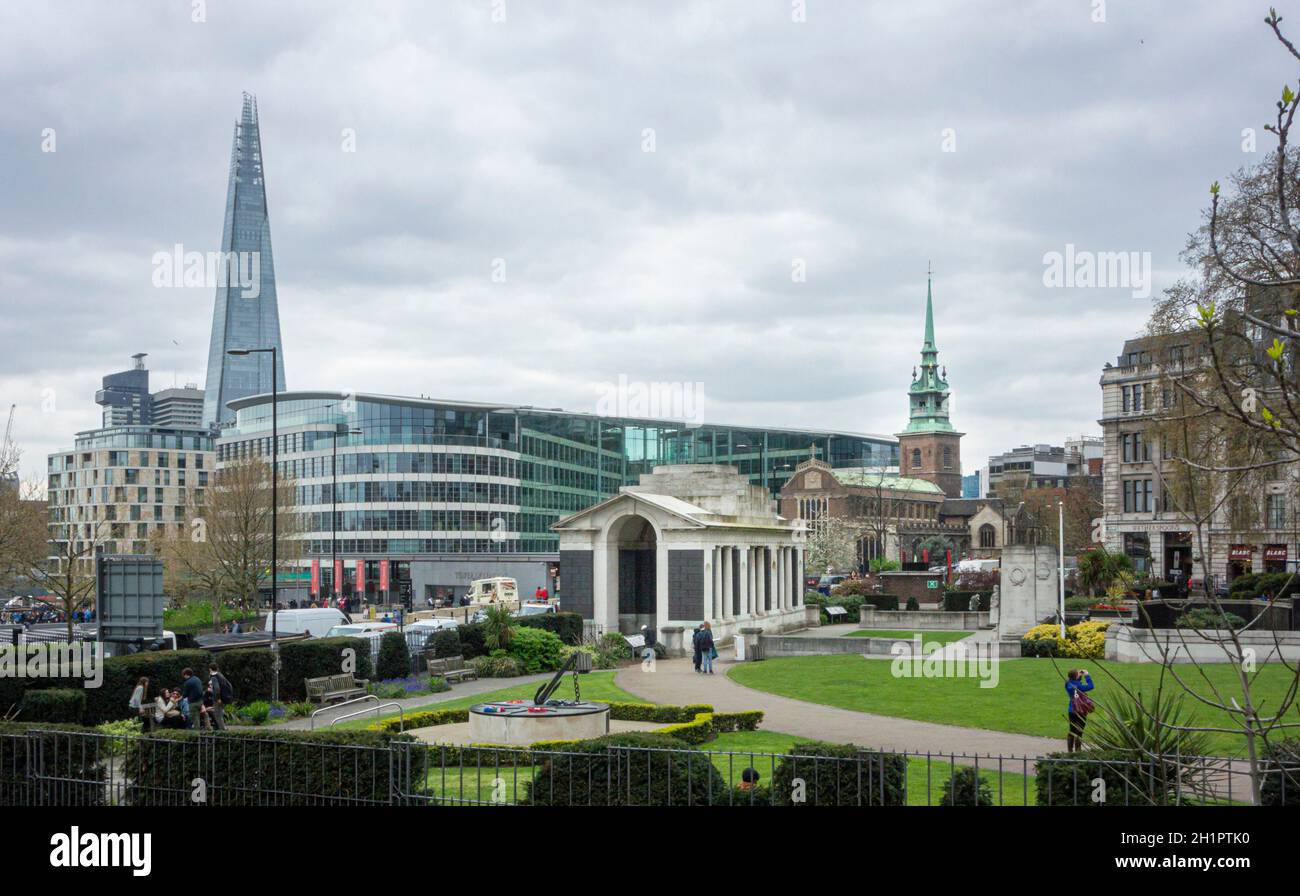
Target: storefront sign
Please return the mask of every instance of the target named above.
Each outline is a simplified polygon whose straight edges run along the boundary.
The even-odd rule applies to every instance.
[[[1256,548],[1252,545],[1231,545],[1229,549],[1228,558],[1232,561],[1250,561]]]
[[[1288,558],[1288,547],[1284,544],[1264,545],[1264,560],[1269,561],[1280,561],[1285,562]]]

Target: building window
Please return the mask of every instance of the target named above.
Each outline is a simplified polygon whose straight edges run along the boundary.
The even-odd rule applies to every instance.
[[[987,523],[980,526],[978,531],[979,545],[982,548],[992,548],[996,547],[996,528],[992,525]]]
[[[1269,495],[1266,500],[1267,528],[1272,529],[1284,529],[1288,527],[1287,516],[1287,506],[1286,495]]]
[[[1130,479],[1123,481],[1123,510],[1127,513],[1144,513],[1154,511],[1152,480],[1148,479]]]
[[[911,454],[911,467],[915,470],[921,468],[921,452],[919,448],[913,448]]]
[[[943,451],[943,465],[945,469],[952,469],[952,451],[950,446],[944,446]]]

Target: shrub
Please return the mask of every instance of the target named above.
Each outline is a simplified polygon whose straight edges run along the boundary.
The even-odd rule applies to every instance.
[[[1022,657],[1061,657],[1087,659],[1104,659],[1105,632],[1112,623],[1108,620],[1089,620],[1067,627],[1066,638],[1062,641],[1057,623],[1046,623],[1030,629],[1021,639]]]
[[[616,668],[619,664],[632,658],[632,648],[621,634],[611,632],[605,634],[596,644],[596,668],[601,669]]]
[[[908,596],[906,603],[906,610],[911,611],[915,611],[919,610],[919,603],[915,596]]]
[[[50,688],[25,692],[19,706],[17,720],[24,722],[44,722],[80,724],[85,716],[87,702],[85,689],[67,688]]]
[[[1178,691],[1156,689],[1154,693],[1139,691],[1131,694],[1123,689],[1117,689],[1103,701],[1098,701],[1099,711],[1087,729],[1090,748],[1114,757],[1125,757],[1136,765],[1148,764],[1158,772],[1159,764],[1150,762],[1153,757],[1165,757],[1165,769],[1172,774],[1179,757],[1205,756],[1211,751],[1207,732],[1188,730],[1197,723],[1185,708],[1186,694]],[[1205,774],[1190,766],[1182,774],[1183,790],[1207,790]],[[1152,801],[1171,802],[1178,780],[1171,777],[1163,783],[1163,791],[1152,788],[1147,795]]]
[[[883,611],[899,609],[899,599],[897,595],[883,594],[876,594],[862,597],[861,605],[869,605]]]
[[[618,702],[610,702],[610,718],[614,720],[664,723],[684,723],[692,721],[699,714],[713,712],[713,707],[706,704],[697,704],[680,706],[674,705]]]
[[[525,785],[525,802],[554,806],[586,805],[615,806],[709,805],[728,802],[730,788],[707,753],[693,750],[680,740],[657,733],[636,732],[610,735],[565,745],[562,754],[543,756],[535,774]]]
[[[1241,616],[1228,612],[1218,613],[1207,607],[1196,607],[1188,610],[1176,618],[1174,625],[1178,628],[1186,628],[1202,630],[1218,630],[1229,629],[1236,630],[1241,628],[1247,623]]]
[[[411,672],[411,663],[408,645],[403,634],[396,631],[387,631],[381,636],[376,674],[380,680],[405,679]]]
[[[944,786],[940,806],[994,806],[990,782],[979,775],[976,768],[968,766],[955,767],[952,774]]]
[[[479,678],[496,678],[515,677],[522,674],[518,661],[510,656],[497,652],[492,655],[476,657],[469,663]]]
[[[570,646],[582,644],[584,630],[584,621],[580,614],[572,612],[558,612],[516,618],[519,627],[535,627],[551,632],[559,636],[563,643]]]
[[[425,653],[435,658],[444,658],[458,656],[463,656],[461,640],[458,629],[441,629],[432,633],[425,643]]]
[[[865,751],[855,746],[812,741],[795,743],[789,755],[781,757],[773,774],[771,790],[775,804],[784,806],[876,805],[903,806],[907,761],[904,755]],[[797,800],[795,778],[803,779],[802,801]]]
[[[405,716],[405,730],[448,724],[458,724],[468,722],[470,712],[466,709],[454,709],[434,710],[412,713]],[[398,733],[404,722],[400,716],[375,722],[368,726],[367,730],[383,733]]]
[[[869,567],[871,572],[874,573],[899,570],[901,567],[900,562],[891,558],[881,557],[871,559]]]
[[[1157,761],[1150,758],[1136,759],[1127,751],[1086,750],[1078,753],[1054,753],[1038,758],[1036,767],[1037,805],[1066,806],[1094,806],[1161,805],[1173,803],[1177,797],[1175,790],[1170,789],[1170,782],[1176,781],[1177,769],[1170,761],[1162,772]],[[1093,784],[1099,777],[1104,783],[1104,791]],[[1094,795],[1104,793],[1105,801],[1094,801]]]
[[[460,643],[460,653],[466,660],[481,656],[486,656],[489,652],[485,642],[485,631],[482,623],[463,623],[456,629]]]
[[[1261,804],[1267,806],[1300,806],[1300,739],[1293,738],[1272,742],[1265,748],[1263,768],[1264,778],[1261,784]]]
[[[258,700],[245,704],[236,706],[228,709],[227,713],[234,715],[237,720],[237,724],[255,726],[266,724],[269,718],[271,706],[270,702],[265,700]]]
[[[520,626],[514,633],[507,652],[518,661],[519,666],[526,675],[555,670],[560,666],[564,644],[555,633],[538,628]]]

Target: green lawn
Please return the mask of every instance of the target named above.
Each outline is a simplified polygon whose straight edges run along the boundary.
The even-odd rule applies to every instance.
[[[1097,685],[1092,697],[1101,703],[1117,689],[1111,673],[1128,687],[1153,692],[1162,670],[1158,664],[1122,664],[1078,660],[1016,659],[999,662],[997,686],[983,689],[973,677],[893,677],[894,661],[851,655],[777,658],[734,666],[728,674],[739,684],[788,697],[858,711],[940,723],[1064,739],[1066,700],[1062,675],[1073,665],[1086,665]],[[1251,689],[1263,711],[1278,707],[1292,676],[1283,664],[1266,664]],[[1227,665],[1206,665],[1203,672],[1225,696],[1236,692],[1235,671]],[[1201,722],[1232,727],[1226,715],[1188,698],[1185,708]],[[1225,754],[1240,752],[1243,740],[1236,734],[1211,734],[1212,750]],[[1210,690],[1194,666],[1177,666],[1179,677],[1207,697]],[[1178,684],[1166,675],[1165,688],[1180,690]],[[1291,707],[1292,721],[1300,722],[1300,708]]]
[[[964,639],[973,633],[965,631],[913,631],[875,630],[863,629],[847,633],[841,637],[864,637],[911,641],[916,635],[920,635],[924,645],[939,644],[945,644]]]
[[[541,682],[527,682],[504,687],[498,690],[471,696],[440,701],[405,709],[406,716],[429,709],[463,709],[478,703],[515,699],[531,699],[540,686]],[[588,700],[643,703],[645,701],[617,687],[614,682],[615,670],[589,672],[579,676],[582,699]],[[397,712],[387,712],[377,716],[369,714],[333,727],[340,729],[363,729],[378,719],[397,718]],[[554,699],[575,699],[571,675],[566,675],[554,695]]]

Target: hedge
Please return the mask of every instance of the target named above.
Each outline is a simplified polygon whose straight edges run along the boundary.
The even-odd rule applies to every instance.
[[[77,806],[97,806],[106,804],[106,769],[104,752],[84,746],[85,728],[74,725],[46,723],[39,725],[39,731],[29,729],[29,725],[0,722],[0,806],[66,805]],[[40,750],[28,750],[34,736],[39,741]],[[31,764],[36,758],[42,763],[38,766]]]
[[[1038,759],[1036,767],[1037,805],[1066,806],[1086,806],[1171,805],[1176,802],[1177,767],[1171,759],[1168,763],[1162,779],[1155,761],[1134,761],[1131,752],[1091,750],[1077,753],[1052,753]],[[1105,782],[1104,801],[1093,801],[1094,781],[1099,778]]]
[[[150,698],[156,696],[161,687],[180,687],[182,669],[191,668],[202,681],[206,681],[209,661],[215,661],[234,687],[236,699],[240,704],[271,697],[271,652],[265,648],[246,648],[218,653],[194,650],[147,652],[109,658],[101,664],[103,679],[101,687],[84,687],[84,680],[50,678],[37,681],[25,678],[0,678],[0,712],[21,702],[27,693],[54,688],[73,688],[84,691],[86,700],[82,722],[89,726],[134,717],[127,704],[139,678],[150,678]],[[358,678],[373,677],[368,642],[358,638],[331,638],[285,642],[280,645],[282,666],[280,679],[282,703],[305,700],[305,679],[340,673],[342,669],[342,649],[354,649]]]
[[[978,610],[988,612],[991,607],[991,592],[985,591],[953,590],[944,593],[942,606],[943,610],[953,612],[962,612],[969,611],[971,596],[979,596]]]
[[[564,642],[553,632],[540,628],[527,626],[519,628],[514,632],[507,652],[517,661],[522,672],[526,674],[532,674],[553,671],[560,667]]]
[[[969,766],[960,766],[954,768],[942,791],[940,806],[995,806],[991,785],[988,780],[981,776],[977,768]]]
[[[525,802],[539,805],[560,806],[583,805],[618,806],[708,805],[728,802],[731,789],[706,753],[693,750],[681,740],[655,732],[639,732],[609,735],[571,745],[563,755],[544,757],[535,774],[525,785]]]
[[[445,658],[463,655],[461,641],[457,629],[438,629],[426,640],[425,647],[426,653],[430,653],[435,658]]]
[[[197,736],[185,731],[160,731],[148,737],[130,738],[123,768],[127,781],[127,801],[136,805],[174,804],[189,801],[192,779],[201,778],[207,784],[207,804],[214,806],[372,804],[387,804],[391,801],[390,753],[382,749],[395,740],[409,741],[413,738],[362,731],[330,730],[316,732],[227,730]],[[332,745],[341,749],[321,749]]]
[[[25,723],[32,722],[44,722],[80,724],[85,716],[86,704],[86,690],[78,688],[50,688],[25,692],[19,707],[17,720]]]
[[[789,755],[783,756],[775,769],[770,787],[773,801],[776,805],[839,806],[904,806],[907,759],[905,755],[867,751],[855,746],[812,741],[795,743]],[[802,779],[802,787],[796,787],[796,779]]]

